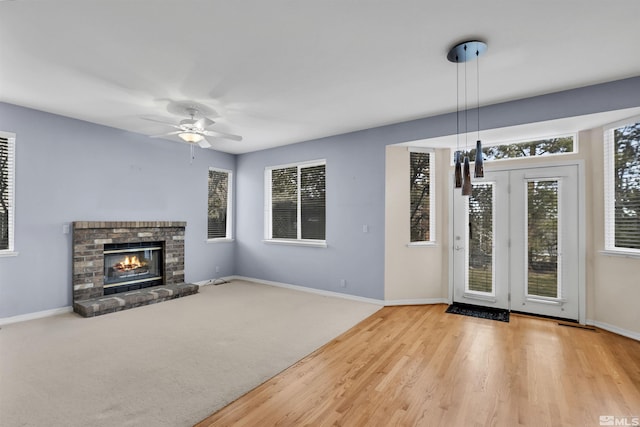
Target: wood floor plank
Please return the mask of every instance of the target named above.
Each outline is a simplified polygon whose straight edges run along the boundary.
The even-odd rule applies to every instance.
[[[553,321],[513,315],[510,323],[499,322],[445,313],[445,305],[386,307],[288,369],[199,423],[197,427],[232,426],[434,426],[444,425],[487,426],[598,426],[601,414],[620,417],[640,416],[640,343],[605,331],[563,327]]]

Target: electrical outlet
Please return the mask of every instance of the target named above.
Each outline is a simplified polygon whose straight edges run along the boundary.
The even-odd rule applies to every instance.
[[[215,272],[218,273],[220,272],[220,266],[216,266],[215,268]]]
[[[346,288],[347,284],[346,279],[341,279],[340,282],[340,287],[345,288]]]
[[[69,234],[70,230],[70,228],[69,224],[63,224],[62,229],[63,234]]]

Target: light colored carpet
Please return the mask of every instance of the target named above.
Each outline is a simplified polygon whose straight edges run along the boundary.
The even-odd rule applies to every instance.
[[[93,318],[82,318],[72,313],[3,326],[0,330],[0,423],[3,427],[32,426],[191,426],[294,363],[380,309],[376,305],[234,280],[229,284],[202,287],[197,295]]]

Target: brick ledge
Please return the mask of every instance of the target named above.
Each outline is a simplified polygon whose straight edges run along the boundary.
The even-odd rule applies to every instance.
[[[163,228],[186,227],[186,221],[73,221],[73,229],[92,229],[125,228]]]
[[[75,301],[73,305],[74,311],[84,317],[91,317],[114,312],[165,301],[198,293],[198,285],[183,283],[156,286],[133,291],[114,294],[85,300]]]

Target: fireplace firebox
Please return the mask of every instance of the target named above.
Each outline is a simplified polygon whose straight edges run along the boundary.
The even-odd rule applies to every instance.
[[[132,242],[128,243],[104,244],[104,295],[126,292],[130,291],[163,284],[163,242]]]

